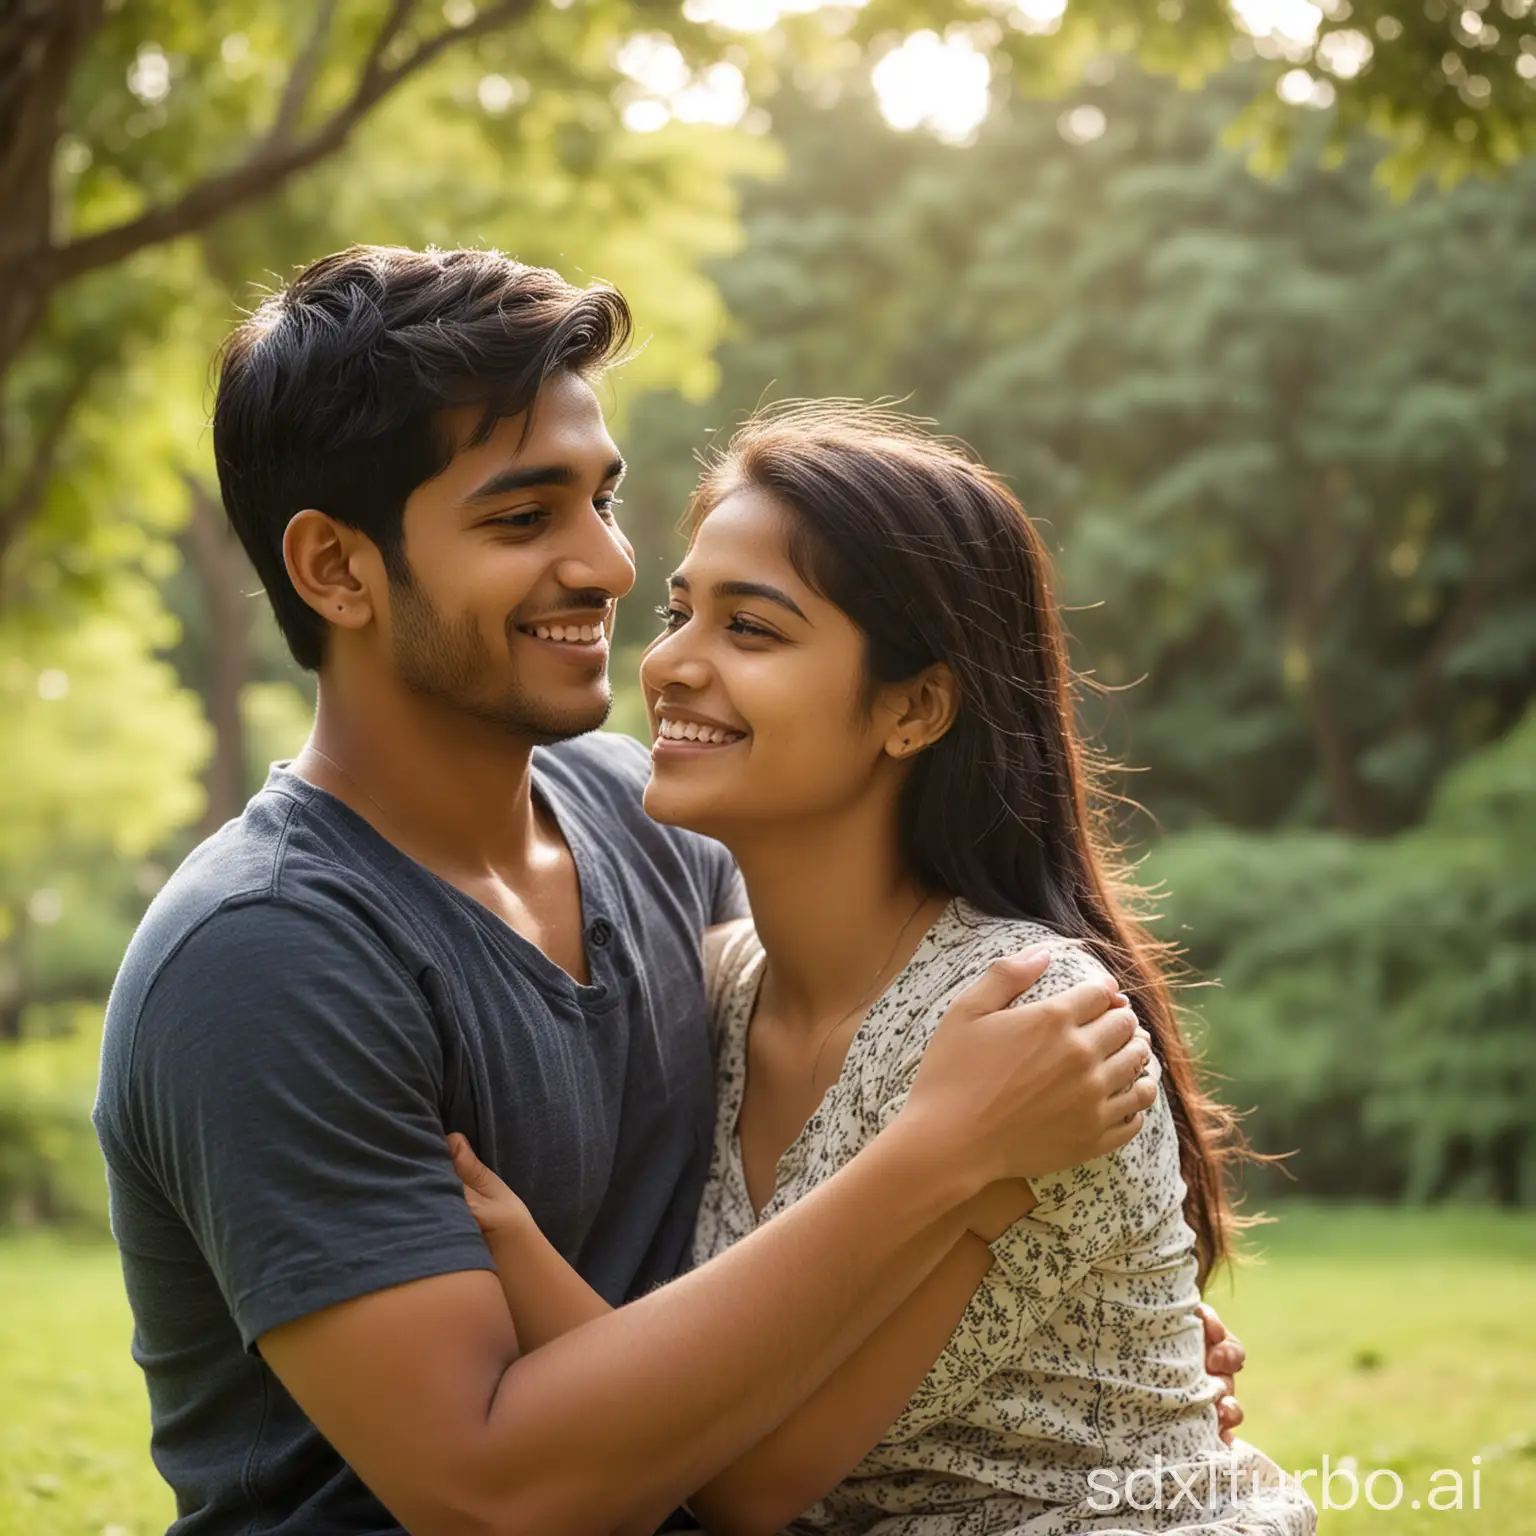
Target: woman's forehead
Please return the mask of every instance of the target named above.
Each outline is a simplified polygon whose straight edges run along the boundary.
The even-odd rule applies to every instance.
[[[773,495],[756,487],[741,487],[728,493],[700,520],[684,561],[684,568],[747,563],[755,567],[753,574],[760,574],[765,563],[802,585],[792,566],[789,550],[790,516]]]

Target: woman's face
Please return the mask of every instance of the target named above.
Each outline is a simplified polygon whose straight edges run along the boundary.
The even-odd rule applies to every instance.
[[[723,836],[760,824],[837,816],[887,784],[896,765],[886,748],[899,742],[900,705],[878,689],[872,710],[864,707],[865,646],[861,633],[843,612],[811,589],[797,573],[787,554],[788,516],[768,493],[748,486],[731,493],[706,516],[671,586],[665,630],[645,653],[640,675],[655,742],[644,808],[657,820]]]

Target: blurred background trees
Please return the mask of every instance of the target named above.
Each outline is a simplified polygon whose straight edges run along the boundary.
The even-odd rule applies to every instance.
[[[1009,476],[1056,550],[1092,726],[1115,757],[1142,770],[1111,786],[1130,797],[1125,832],[1166,894],[1161,932],[1185,945],[1193,974],[1224,983],[1185,994],[1255,1141],[1267,1151],[1298,1149],[1292,1172],[1310,1192],[1427,1196],[1476,1188],[1508,1201],[1536,1196],[1536,879],[1517,866],[1536,797],[1536,368],[1536,180],[1529,162],[1501,178],[1389,200],[1374,182],[1382,147],[1362,139],[1335,165],[1320,158],[1328,123],[1305,124],[1284,171],[1259,179],[1220,140],[1255,84],[1244,66],[1186,93],[1122,63],[1057,102],[1008,102],[967,150],[886,132],[866,91],[775,104],[786,174],[746,190],[743,250],[712,267],[733,317],[716,398],[695,405],[657,394],[637,402],[632,436],[647,472],[628,519],[660,571],[668,527],[690,484],[687,448],[725,430],[764,394],[903,395]]]
[[[1536,37],[1530,0],[1447,6],[1379,0],[1028,0],[994,6],[896,0],[818,9],[753,0],[548,4],[407,0],[136,5],[22,0],[0,27],[0,736],[0,1037],[0,1213],[89,1211],[100,1183],[80,1172],[95,1020],[137,912],[194,838],[236,812],[274,759],[303,740],[312,694],[290,663],[216,501],[206,428],[213,350],[238,315],[303,262],[353,241],[492,245],[628,293],[647,345],[614,382],[615,425],[634,466],[622,515],[640,554],[640,587],[621,617],[620,684],[647,637],[699,451],[763,397],[838,394],[904,398],[1008,475],[1056,549],[1093,731],[1127,764],[1125,836],[1165,891],[1162,925],[1212,987],[1187,994],[1253,1137],[1313,1192],[1536,1201],[1536,882],[1519,858],[1536,830],[1536,171]],[[627,689],[615,723],[642,728]]]

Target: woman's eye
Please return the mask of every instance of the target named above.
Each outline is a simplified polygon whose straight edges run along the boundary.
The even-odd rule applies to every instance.
[[[612,517],[617,507],[623,504],[622,499],[610,494],[598,497],[594,504],[599,512],[605,516]]]
[[[777,639],[778,635],[773,631],[754,622],[745,615],[738,615],[733,617],[728,627],[731,632],[754,638]]]
[[[669,630],[674,630],[687,620],[688,615],[685,610],[665,605],[660,605],[653,611],[663,620],[665,627]]]

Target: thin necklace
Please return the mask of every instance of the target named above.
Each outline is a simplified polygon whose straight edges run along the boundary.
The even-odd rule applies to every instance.
[[[392,819],[377,799],[346,769],[312,742],[306,743],[306,749],[321,759],[357,789],[378,811],[386,826],[393,826]]]
[[[831,1025],[821,1039],[813,1064],[809,1082],[814,1087],[820,1062],[829,1041],[866,1001],[877,988],[881,979],[897,952],[905,934],[918,914],[931,898],[930,894],[924,894],[900,928],[892,945],[867,987],[852,1006]]]

